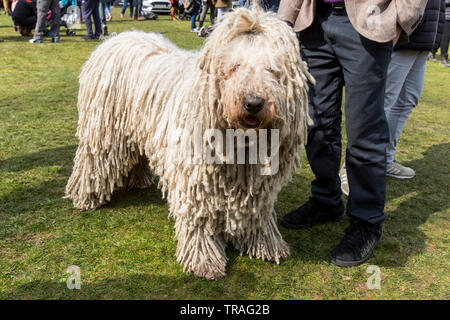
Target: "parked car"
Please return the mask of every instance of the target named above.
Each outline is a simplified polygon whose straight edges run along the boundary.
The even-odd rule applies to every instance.
[[[142,9],[142,13],[144,14],[150,12],[160,14],[170,14],[171,6],[171,4],[169,0],[144,0],[143,2]]]

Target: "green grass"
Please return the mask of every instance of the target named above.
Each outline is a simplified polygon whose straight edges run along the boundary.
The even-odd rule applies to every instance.
[[[13,30],[10,18],[0,15],[0,38],[6,39],[0,45],[0,298],[7,299],[287,299],[450,299],[449,276],[449,224],[450,92],[450,71],[436,63],[428,63],[425,87],[421,101],[408,122],[398,147],[398,161],[417,170],[417,177],[406,182],[388,179],[386,213],[383,240],[368,263],[380,266],[382,274],[381,290],[369,290],[366,286],[368,264],[348,269],[339,268],[329,262],[328,254],[343,234],[348,221],[320,226],[305,231],[294,231],[281,228],[281,232],[291,247],[292,256],[280,265],[240,256],[230,248],[226,279],[211,282],[183,273],[175,258],[176,241],[174,237],[173,220],[167,219],[168,207],[157,189],[117,192],[110,204],[95,212],[81,212],[73,208],[71,202],[63,198],[65,184],[70,174],[77,141],[74,135],[77,122],[77,77],[84,62],[98,43],[78,39],[86,31],[80,30],[75,38],[63,36],[60,44],[30,45]],[[190,33],[188,22],[174,23],[164,16],[157,21],[136,22],[128,19],[120,20],[115,8],[114,19],[109,25],[110,32],[119,32],[133,28],[162,33],[181,47],[189,49],[199,48],[203,41]],[[291,183],[282,190],[276,207],[279,217],[308,199],[312,173],[303,155],[303,169],[298,171]],[[69,290],[66,286],[66,268],[74,264],[81,268],[82,290]]]

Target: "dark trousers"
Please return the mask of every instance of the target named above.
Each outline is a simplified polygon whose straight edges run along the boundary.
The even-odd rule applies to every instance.
[[[51,23],[50,36],[53,38],[60,38],[59,30],[60,10],[58,3],[60,2],[57,0],[37,0],[37,20],[35,28],[34,40],[35,39],[39,40],[43,39],[44,34],[44,30],[46,27],[46,19],[49,10],[52,10],[52,17],[50,23]]]
[[[82,0],[82,13],[85,23],[87,30],[87,37],[94,37],[98,38],[101,34],[101,23],[99,13],[99,0]],[[92,26],[91,17],[93,18],[95,27],[95,35],[93,32]]]
[[[199,28],[201,28],[203,26],[208,10],[210,10],[210,13],[211,25],[214,25],[215,13],[215,6],[208,2],[203,2],[202,5],[199,22]]]
[[[135,0],[133,3],[135,7],[134,13],[134,17],[137,18],[141,17],[142,16],[141,12],[142,10],[143,0]]]
[[[31,16],[25,17],[14,18],[14,24],[18,26],[24,27],[30,30],[35,28],[37,20],[37,16],[35,15]]]
[[[338,175],[341,159],[341,148],[342,92],[345,84],[345,112],[347,137],[346,164],[350,192],[347,205],[347,214],[351,217],[371,223],[381,223],[384,219],[386,163],[386,149],[389,139],[388,127],[384,113],[384,102],[386,74],[392,50],[392,43],[378,43],[363,37],[353,28],[344,9],[332,9],[325,4],[318,7],[313,25],[299,34],[302,55],[317,83],[309,89],[309,112],[314,124],[308,128],[308,139],[306,149],[308,159],[315,177],[311,187],[312,197],[322,203],[334,206],[341,204],[340,180]]]
[[[447,59],[448,59],[448,51],[450,39],[450,20],[446,20],[445,22],[443,34],[442,35],[440,47],[441,51],[441,56]]]
[[[263,6],[264,6],[267,11],[275,12],[275,14],[278,10],[280,2],[280,0],[264,0],[266,1],[262,1]]]

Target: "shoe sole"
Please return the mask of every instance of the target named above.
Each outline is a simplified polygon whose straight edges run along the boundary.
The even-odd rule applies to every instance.
[[[329,220],[317,223],[313,223],[302,225],[297,225],[291,224],[281,219],[281,225],[286,228],[293,229],[305,229],[318,225],[324,224],[330,222],[340,222],[343,218],[345,215],[345,213],[342,213],[341,215]]]
[[[371,257],[373,250],[372,250],[369,255],[365,258],[361,260],[355,261],[345,261],[337,259],[334,259],[330,257],[331,258],[331,262],[336,265],[342,267],[352,267],[360,265],[366,262]]]
[[[403,176],[392,174],[386,173],[386,177],[387,176],[399,179],[411,179],[415,177],[415,175],[411,176]]]
[[[378,243],[379,242],[377,242],[373,249],[369,252],[367,256],[360,260],[354,261],[345,261],[337,259],[335,259],[330,255],[331,262],[336,265],[342,267],[352,267],[360,265],[366,262],[370,259],[375,248],[377,247]]]

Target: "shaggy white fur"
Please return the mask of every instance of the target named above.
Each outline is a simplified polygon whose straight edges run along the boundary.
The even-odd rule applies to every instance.
[[[116,187],[145,188],[153,182],[153,175],[159,176],[158,186],[167,197],[170,207],[170,215],[174,217],[178,243],[176,255],[184,270],[209,279],[217,279],[225,275],[227,258],[225,251],[227,243],[232,243],[237,250],[252,257],[278,262],[289,255],[289,250],[277,227],[274,203],[281,188],[291,177],[292,172],[299,166],[301,151],[306,140],[307,110],[307,80],[313,81],[300,57],[298,41],[293,31],[273,14],[254,10],[239,9],[230,14],[215,28],[200,52],[191,52],[180,49],[158,34],[138,32],[126,32],[105,41],[91,55],[81,71],[78,106],[79,118],[77,133],[80,142],[75,156],[73,172],[66,187],[66,197],[71,198],[76,207],[83,210],[94,209],[108,202]],[[229,128],[240,128],[246,130],[241,121],[247,114],[243,107],[243,100],[248,93],[260,95],[265,99],[264,109],[258,114],[259,128],[280,129],[279,171],[273,175],[260,175],[261,164],[197,164],[181,156],[186,148],[192,149],[195,123],[224,132]]]

